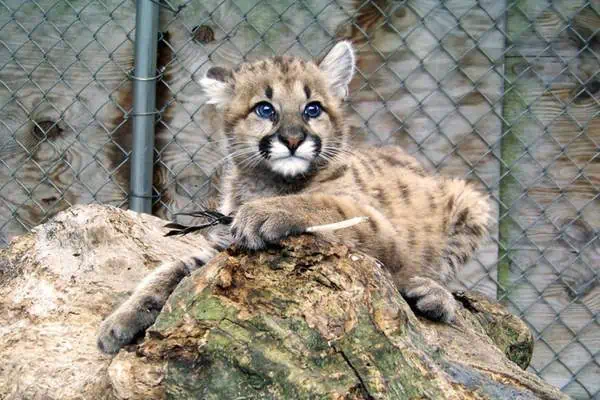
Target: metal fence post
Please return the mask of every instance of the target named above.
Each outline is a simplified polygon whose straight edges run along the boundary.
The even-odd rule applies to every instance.
[[[157,33],[159,18],[159,6],[150,0],[137,0],[136,5],[135,66],[133,81],[134,96],[133,113],[133,137],[130,176],[130,191],[129,208],[138,212],[151,213],[152,207],[152,186],[155,116],[155,99],[157,74],[156,67],[157,43]]]

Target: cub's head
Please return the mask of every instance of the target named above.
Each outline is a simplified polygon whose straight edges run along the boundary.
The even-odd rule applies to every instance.
[[[233,71],[218,67],[211,67],[200,83],[208,97],[208,103],[216,105],[222,112],[225,133],[229,141],[229,157],[242,169],[266,169],[287,178],[293,178],[307,173],[331,159],[344,148],[347,138],[347,129],[345,125],[342,104],[355,68],[355,59],[350,42],[337,43],[319,64],[293,57],[276,57],[241,65]]]

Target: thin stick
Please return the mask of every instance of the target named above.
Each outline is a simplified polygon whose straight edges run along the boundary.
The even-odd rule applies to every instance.
[[[310,233],[317,232],[332,231],[347,228],[368,221],[369,217],[365,216],[356,217],[345,220],[335,223],[320,225],[313,226],[306,228],[305,232]]]
[[[200,225],[187,226],[176,223],[170,223],[164,226],[167,228],[174,228],[165,235],[166,236],[183,235],[217,225],[230,225],[233,220],[233,217],[224,215],[216,211],[208,210],[203,210],[186,213],[179,213],[175,215],[185,215],[199,217],[203,217],[209,220],[207,223]],[[368,221],[369,217],[365,216],[359,216],[361,217],[356,217],[334,223],[321,225],[317,225],[306,228],[305,232],[308,233],[333,231],[350,227]]]

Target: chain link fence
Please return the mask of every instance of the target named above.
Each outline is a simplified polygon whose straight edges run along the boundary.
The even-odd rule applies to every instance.
[[[470,178],[491,195],[497,219],[490,242],[467,267],[454,287],[474,289],[501,300],[528,323],[537,339],[530,369],[576,399],[600,397],[600,241],[597,236],[600,225],[600,1],[390,0],[271,0],[149,0],[161,7],[158,40],[153,213],[171,220],[176,212],[214,204],[224,150],[215,110],[206,104],[197,81],[211,65],[233,66],[243,61],[282,53],[319,59],[340,37],[352,40],[357,48],[358,72],[351,86],[351,121],[355,138],[377,145],[398,143],[439,174]],[[0,0],[0,246],[72,204],[96,202],[127,207],[131,145],[133,44],[135,28],[135,3],[130,0]]]
[[[126,128],[131,85],[127,77],[133,63],[131,33],[134,29],[135,5],[128,1],[114,2],[0,0],[0,244],[6,244],[11,237],[25,232],[58,212],[76,203],[98,202],[120,206],[127,205],[127,169],[123,167],[129,152],[116,138]]]

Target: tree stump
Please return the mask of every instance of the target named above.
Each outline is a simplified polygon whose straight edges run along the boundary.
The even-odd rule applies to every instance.
[[[112,358],[99,352],[95,345],[96,331],[101,320],[131,292],[139,279],[161,263],[189,254],[196,247],[206,245],[202,237],[164,238],[163,220],[110,207],[93,205],[72,207],[0,251],[0,358],[0,398],[99,399],[160,399],[164,398],[241,399],[321,398],[336,399],[392,399],[533,398],[556,399],[565,397],[556,389],[524,370],[532,354],[533,337],[523,322],[484,297],[471,293],[456,293],[461,307],[454,325],[435,323],[415,315],[396,289],[382,264],[354,249],[307,235],[288,239],[279,246],[260,252],[247,252],[232,248],[219,254],[212,262],[182,281],[147,334]]]

